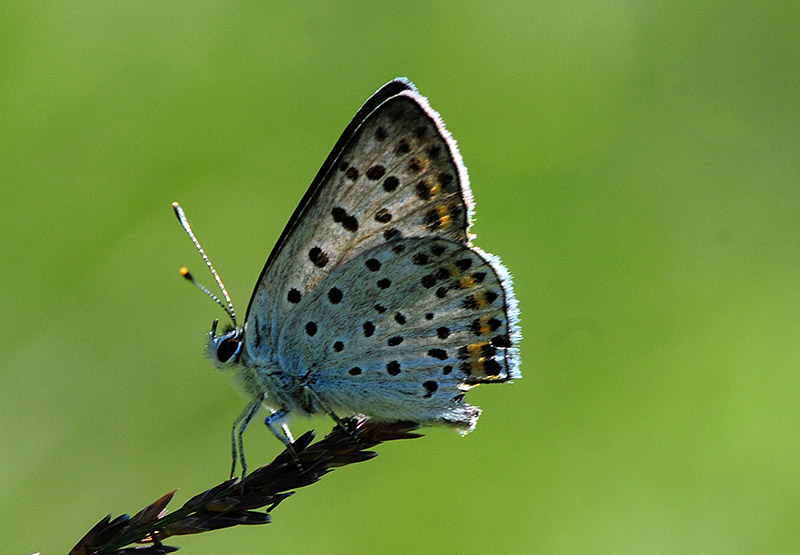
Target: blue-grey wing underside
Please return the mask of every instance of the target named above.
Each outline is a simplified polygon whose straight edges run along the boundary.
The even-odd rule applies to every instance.
[[[357,409],[362,400],[376,412],[400,417],[410,398],[424,399],[438,420],[474,421],[473,415],[459,414],[474,408],[462,403],[460,392],[473,384],[518,378],[516,306],[508,274],[497,259],[470,245],[472,199],[466,171],[455,143],[425,99],[406,81],[393,81],[376,93],[348,127],[282,235],[257,284],[246,318],[245,351],[249,360],[277,364],[287,372],[295,372],[332,408]],[[410,409],[420,421],[420,403],[413,402]]]

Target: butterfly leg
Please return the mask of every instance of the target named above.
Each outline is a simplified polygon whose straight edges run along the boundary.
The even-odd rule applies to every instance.
[[[246,464],[243,446],[243,433],[261,406],[261,401],[254,401],[245,407],[245,408],[236,418],[233,423],[231,440],[232,454],[232,465],[230,477],[234,477],[237,460],[240,462],[242,469],[242,480],[246,474]]]
[[[304,388],[306,392],[313,400],[315,404],[325,412],[328,416],[332,418],[338,427],[343,431],[350,436],[350,437],[356,444],[360,444],[360,439],[355,429],[351,430],[346,424],[345,420],[336,415],[332,409],[328,407],[315,391],[308,385],[305,385]]]
[[[289,428],[287,424],[283,423],[282,425],[281,423],[281,430],[285,436],[289,444],[293,444],[294,443],[294,439]]]
[[[268,426],[272,433],[286,445],[286,449],[295,461],[299,461],[293,446],[294,441],[288,426],[282,422],[278,428],[275,424],[288,415],[290,411],[286,407],[273,412],[265,418],[264,422]]]

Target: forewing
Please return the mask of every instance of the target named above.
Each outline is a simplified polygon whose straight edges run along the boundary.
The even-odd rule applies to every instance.
[[[371,110],[364,114],[364,108],[345,132],[287,227],[268,261],[256,286],[246,318],[246,349],[251,358],[271,357],[282,325],[298,311],[302,301],[335,269],[368,249],[403,238],[430,236],[445,238],[459,244],[468,244],[468,228],[470,224],[471,198],[467,175],[455,143],[425,99],[406,83],[395,81],[385,86],[364,105]]]

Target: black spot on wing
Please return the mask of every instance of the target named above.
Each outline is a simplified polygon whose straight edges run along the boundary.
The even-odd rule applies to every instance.
[[[392,192],[398,189],[400,183],[398,178],[394,176],[389,176],[382,182],[383,189],[387,192]]]
[[[293,288],[289,290],[287,296],[287,300],[291,303],[296,304],[300,302],[302,298],[302,295],[299,290]]]
[[[374,181],[380,179],[386,172],[385,166],[380,165],[374,165],[368,169],[365,175],[369,179]]]
[[[310,261],[317,267],[321,268],[327,265],[328,261],[328,256],[320,247],[315,246],[310,249],[308,255]]]
[[[380,208],[376,213],[374,217],[375,221],[382,223],[386,223],[390,222],[392,218],[392,214],[385,208]]]
[[[343,298],[343,294],[341,290],[333,286],[328,292],[328,298],[331,304],[338,304]]]
[[[354,232],[358,230],[358,219],[347,213],[345,209],[337,206],[331,210],[331,215],[334,221],[335,222],[340,224],[346,231]]]
[[[432,396],[438,389],[438,382],[430,380],[425,382],[422,384],[426,391],[424,398],[428,398]]]

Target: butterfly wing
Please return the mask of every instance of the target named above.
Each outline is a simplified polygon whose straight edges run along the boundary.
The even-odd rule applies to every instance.
[[[362,413],[377,418],[449,423],[470,430],[480,411],[463,402],[463,391],[478,383],[504,381],[519,377],[517,313],[509,276],[497,259],[470,245],[472,198],[466,171],[457,148],[438,115],[408,81],[398,80],[388,83],[367,101],[342,135],[295,212],[263,269],[248,309],[245,331],[245,359],[254,366],[279,367],[284,377],[312,391],[326,408]],[[299,392],[279,391],[287,406],[312,408]]]
[[[513,300],[507,274],[494,258],[453,240],[436,237],[419,237],[383,242],[355,256],[329,274],[318,287],[299,301],[297,309],[284,323],[278,342],[278,358],[281,368],[305,368],[304,381],[329,410],[366,414],[376,419],[448,423],[469,431],[473,427],[479,410],[463,402],[463,391],[474,384],[505,381],[519,377],[516,347],[517,334]]]
[[[245,350],[252,360],[274,360],[276,342],[283,324],[298,309],[299,301],[317,287],[332,270],[362,252],[387,241],[408,237],[437,236],[467,245],[472,200],[466,171],[457,148],[437,114],[406,80],[395,80],[385,85],[366,102],[342,135],[291,219],[265,265],[250,302],[246,318]]]

